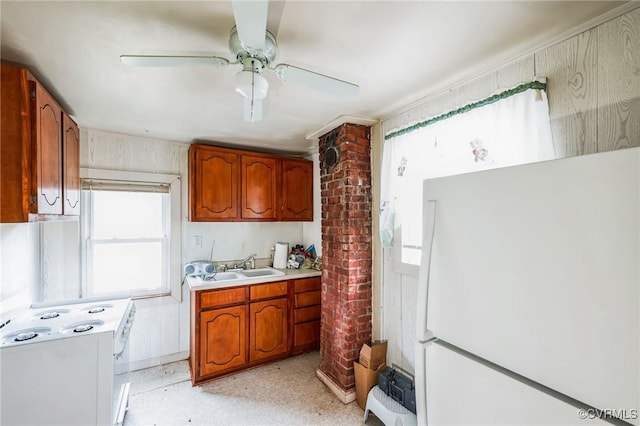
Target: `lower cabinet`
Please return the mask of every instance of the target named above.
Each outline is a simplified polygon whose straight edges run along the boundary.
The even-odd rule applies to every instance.
[[[293,324],[293,344],[292,353],[295,354],[319,348],[320,344],[321,293],[321,281],[320,277],[312,277],[294,281],[293,286]]]
[[[287,354],[288,350],[287,328],[288,324],[287,311],[287,298],[280,299],[251,303],[250,308],[250,346],[249,350],[251,362]]]
[[[200,314],[200,376],[212,375],[241,366],[247,363],[246,349],[247,345],[246,332],[247,318],[245,305],[230,307],[205,311]]]
[[[191,292],[191,354],[190,358],[191,378],[194,385],[259,364],[284,358],[290,355],[317,348],[319,344],[320,314],[320,278],[303,279]]]

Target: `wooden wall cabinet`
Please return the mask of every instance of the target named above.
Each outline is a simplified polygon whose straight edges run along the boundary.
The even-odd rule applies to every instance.
[[[317,348],[320,340],[319,330],[320,304],[319,298],[320,277],[208,290],[191,292],[191,352],[190,356],[191,378],[194,385],[225,375],[268,362],[284,358],[290,355]],[[302,301],[295,301],[294,295],[300,297]],[[292,305],[301,305],[292,311]],[[297,312],[294,320],[292,315],[293,311]]]
[[[30,81],[30,91],[32,98],[32,131],[34,162],[32,169],[32,183],[35,196],[35,205],[32,209],[32,213],[43,214],[56,214],[61,215],[63,211],[62,154],[62,109],[49,93],[37,81]]]
[[[286,158],[274,155],[198,144],[192,144],[190,148],[190,199],[191,221],[313,221],[313,163],[307,160]]]
[[[79,164],[80,140],[79,129],[76,123],[67,114],[63,112],[63,134],[62,147],[64,171],[63,172],[63,214],[69,216],[80,216],[80,187]]]
[[[313,163],[305,160],[289,159],[282,159],[282,185],[281,220],[300,221],[313,221],[313,190],[308,188],[313,188]]]
[[[277,176],[278,161],[276,158],[259,156],[246,155],[242,155],[241,160],[241,217],[244,219],[268,219],[277,220],[278,205],[277,192],[278,187]]]
[[[238,205],[240,176],[239,171],[239,154],[231,150],[201,145],[193,145],[190,149],[190,195],[191,221],[207,221],[228,220],[237,218],[239,211]]]
[[[57,102],[26,68],[2,63],[1,68],[1,92],[2,114],[0,161],[2,172],[0,186],[0,222],[7,223],[24,222],[43,219],[62,218],[62,214],[75,216],[79,214],[79,137],[77,125],[64,112]],[[65,197],[67,197],[71,207],[65,207]]]

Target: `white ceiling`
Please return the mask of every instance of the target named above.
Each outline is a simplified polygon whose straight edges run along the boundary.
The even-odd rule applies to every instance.
[[[275,33],[280,51],[274,63],[288,63],[360,85],[360,95],[354,99],[337,98],[278,80],[272,72],[264,73],[270,83],[263,121],[255,123],[243,122],[243,98],[234,91],[234,76],[242,67],[135,68],[119,63],[120,54],[213,54],[231,59],[227,45],[230,29],[235,25],[230,1],[141,1],[135,2],[103,1],[0,1],[2,59],[27,64],[73,116],[81,127],[180,141],[214,141],[291,152],[309,152],[317,143],[304,137],[342,115],[378,119],[429,94],[498,65],[558,37],[624,3],[607,1],[503,1],[493,2],[369,1],[291,1],[270,3],[268,29]]]

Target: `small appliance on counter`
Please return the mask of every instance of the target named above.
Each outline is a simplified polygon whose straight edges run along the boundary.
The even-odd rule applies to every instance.
[[[184,267],[184,271],[187,276],[196,277],[201,277],[206,280],[212,278],[216,273],[216,267],[214,263],[210,261],[206,260],[200,260],[198,261],[194,261],[187,263]]]

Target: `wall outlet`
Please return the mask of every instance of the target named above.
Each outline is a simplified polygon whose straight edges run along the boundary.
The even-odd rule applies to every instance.
[[[202,247],[202,236],[200,235],[196,235],[194,236],[193,237],[193,246],[196,247]]]

